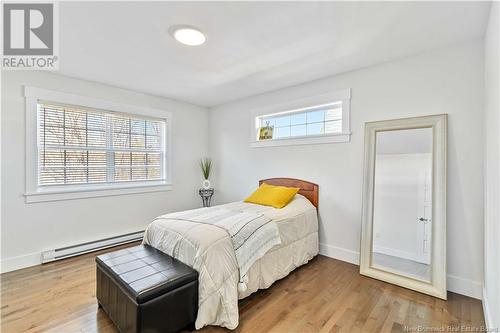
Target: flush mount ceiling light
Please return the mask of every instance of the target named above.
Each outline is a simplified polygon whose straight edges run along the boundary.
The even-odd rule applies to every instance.
[[[178,25],[170,28],[169,31],[173,38],[179,42],[185,45],[192,46],[197,46],[201,45],[205,43],[207,39],[206,35],[196,28],[192,26],[182,25]]]

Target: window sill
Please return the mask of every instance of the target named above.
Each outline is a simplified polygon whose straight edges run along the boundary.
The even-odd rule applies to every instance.
[[[69,188],[58,188],[42,189],[35,192],[28,192],[24,194],[27,203],[45,202],[88,198],[122,195],[153,192],[168,191],[172,190],[172,185],[164,182],[159,182],[152,184],[143,183],[135,184],[124,184],[109,186],[110,185],[100,187],[92,186],[92,187],[83,185],[79,186],[73,186]]]
[[[255,148],[269,147],[284,146],[299,145],[316,144],[341,143],[350,142],[351,133],[340,133],[342,134],[331,135],[327,135],[311,137],[292,138],[280,139],[275,139],[258,141],[254,141],[250,143],[250,147]]]

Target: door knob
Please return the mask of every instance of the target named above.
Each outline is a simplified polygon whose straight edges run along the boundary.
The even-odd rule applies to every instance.
[[[429,219],[426,219],[422,217],[421,217],[417,220],[424,222],[425,221],[429,221]]]

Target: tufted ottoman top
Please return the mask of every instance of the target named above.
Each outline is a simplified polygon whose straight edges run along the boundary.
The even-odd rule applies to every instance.
[[[151,299],[180,287],[190,282],[198,279],[198,273],[193,269],[185,264],[158,250],[147,245],[142,245],[108,253],[96,257],[96,262],[98,266],[121,286],[127,294],[139,304],[146,302]]]

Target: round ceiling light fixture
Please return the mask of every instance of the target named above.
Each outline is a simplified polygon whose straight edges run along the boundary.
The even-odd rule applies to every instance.
[[[206,35],[198,29],[192,26],[182,25],[176,25],[178,26],[173,26],[169,29],[170,33],[175,40],[182,44],[190,46],[197,46],[202,45],[206,43],[207,39]]]

